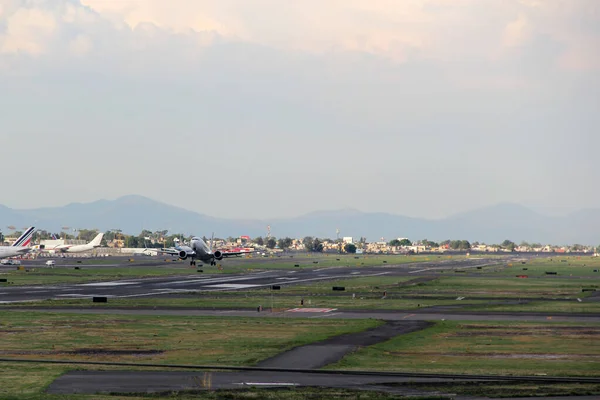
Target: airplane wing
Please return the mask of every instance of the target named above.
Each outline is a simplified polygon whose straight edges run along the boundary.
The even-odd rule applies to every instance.
[[[166,254],[172,255],[179,256],[179,250],[173,249],[175,248],[161,248],[160,250],[156,250],[161,253]]]
[[[251,254],[254,252],[244,251],[221,251],[223,258],[232,257],[243,255]]]
[[[163,248],[157,251],[164,254],[168,254],[174,256],[181,257],[181,253],[182,251],[186,253],[186,257],[192,257],[196,256],[196,252],[191,249],[192,248],[186,247],[182,247],[178,249],[174,248]]]

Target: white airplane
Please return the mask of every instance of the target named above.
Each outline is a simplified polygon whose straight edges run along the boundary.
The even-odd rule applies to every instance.
[[[20,256],[28,253],[33,249],[30,247],[31,239],[35,229],[35,227],[30,227],[14,242],[12,246],[0,246],[0,259],[18,256]]]
[[[88,251],[92,250],[95,248],[99,247],[103,237],[104,233],[99,233],[92,241],[87,244],[81,245],[59,245],[55,247],[51,248],[46,248],[46,250],[52,250],[64,253],[76,253]]]
[[[214,251],[205,242],[202,238],[196,237],[192,237],[189,246],[185,245],[178,245],[172,248],[164,249],[166,248],[161,249],[159,252],[176,256],[183,260],[190,258],[190,265],[196,265],[196,259],[197,259],[207,264],[213,265],[217,265],[216,261],[220,261],[224,258],[240,255],[243,252],[229,252],[225,253],[219,250]]]

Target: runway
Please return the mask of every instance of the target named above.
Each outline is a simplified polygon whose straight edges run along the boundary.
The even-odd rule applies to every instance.
[[[383,266],[309,268],[268,270],[259,272],[232,274],[201,274],[132,279],[73,284],[21,286],[0,285],[0,303],[29,302],[50,299],[70,299],[100,297],[114,298],[155,297],[193,292],[214,292],[263,288],[275,285],[279,286],[316,283],[320,281],[375,276],[415,276],[431,274],[445,270],[474,268],[497,264],[499,259],[466,259],[464,260],[447,260],[428,263],[389,265]]]
[[[240,389],[252,387],[288,387],[303,386],[360,389],[368,388],[409,395],[432,395],[432,393],[408,388],[385,386],[391,384],[415,382],[446,382],[446,379],[382,376],[341,375],[336,373],[324,374],[281,372],[211,372],[207,374],[200,372],[180,372],[168,371],[164,372],[136,371],[72,371],[58,378],[48,387],[47,392],[52,394],[101,393],[114,393],[165,392],[189,390],[205,390],[209,388],[207,384],[210,378],[210,389]],[[454,382],[472,382],[474,379],[459,379]]]

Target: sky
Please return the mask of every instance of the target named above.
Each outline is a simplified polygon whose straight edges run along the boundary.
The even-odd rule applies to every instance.
[[[0,203],[13,208],[52,206],[137,194],[213,216],[236,218],[270,218],[295,216],[317,210],[352,208],[434,219],[502,202],[518,203],[552,215],[598,206],[600,168],[600,1],[590,0],[193,0],[0,0],[0,156],[4,169]]]

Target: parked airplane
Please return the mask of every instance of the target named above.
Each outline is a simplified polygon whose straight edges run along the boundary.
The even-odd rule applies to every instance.
[[[30,252],[33,248],[28,245],[30,245],[32,236],[35,230],[35,227],[30,227],[14,242],[12,246],[0,246],[0,259],[24,255]]]
[[[53,250],[58,252],[67,253],[76,253],[88,251],[92,250],[97,247],[99,247],[103,237],[104,233],[99,233],[92,241],[87,244],[81,245],[59,245],[55,247],[51,248],[46,248],[46,250]]]
[[[219,250],[214,251],[205,242],[202,238],[196,237],[192,237],[189,246],[185,245],[178,245],[172,248],[164,249],[166,248],[161,249],[160,252],[178,257],[183,260],[190,258],[190,265],[196,265],[196,259],[197,259],[207,264],[216,265],[216,261],[220,261],[224,258],[241,255],[243,252],[229,252],[225,253]]]

